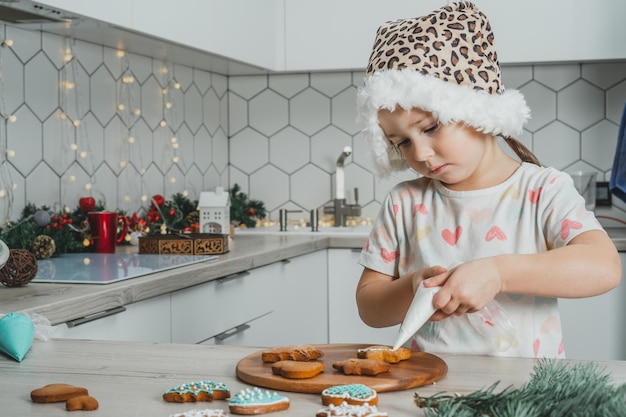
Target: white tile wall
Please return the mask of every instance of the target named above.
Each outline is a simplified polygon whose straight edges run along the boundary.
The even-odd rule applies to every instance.
[[[367,149],[356,128],[355,95],[364,73],[358,72],[279,74],[229,77],[132,54],[121,56],[114,49],[48,34],[0,25],[0,37],[13,39],[13,46],[0,47],[0,114],[15,117],[14,122],[0,118],[0,147],[15,154],[0,156],[0,189],[6,192],[0,199],[1,216],[16,219],[26,203],[75,207],[80,196],[91,195],[106,202],[107,208],[141,212],[148,204],[141,197],[159,193],[166,196],[185,191],[194,200],[201,191],[238,183],[253,198],[263,200],[275,220],[279,208],[302,210],[302,218],[308,218],[308,210],[330,204],[334,190],[335,161],[346,145],[354,149],[346,164],[347,199],[352,203],[356,187],[365,217],[374,217],[388,189],[398,181],[413,176],[408,172],[382,181],[374,175]],[[626,62],[573,64],[506,66],[502,69],[505,86],[521,90],[534,113],[521,139],[546,164],[562,169],[590,169],[598,172],[598,180],[609,180],[619,125],[626,96]],[[613,209],[598,209],[598,213],[626,219],[626,205],[615,198]],[[124,83],[129,76],[134,82]]]

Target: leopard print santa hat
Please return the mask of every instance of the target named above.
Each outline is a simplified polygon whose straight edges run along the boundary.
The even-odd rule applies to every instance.
[[[376,168],[382,176],[408,169],[408,165],[390,145],[378,123],[378,111],[382,109],[394,110],[397,106],[404,109],[419,108],[431,112],[443,123],[463,122],[483,132],[510,138],[521,134],[525,123],[530,117],[530,111],[522,94],[515,90],[505,90],[501,80],[501,74],[494,43],[494,36],[487,18],[473,3],[464,1],[449,4],[425,16],[388,22],[382,25],[378,30],[367,68],[364,86],[358,90],[357,99],[358,122],[370,146]]]

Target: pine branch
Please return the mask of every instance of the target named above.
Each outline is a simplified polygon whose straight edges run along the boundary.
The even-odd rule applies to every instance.
[[[569,364],[561,361],[544,359],[537,362],[528,383],[519,388],[509,387],[497,392],[499,381],[488,388],[465,395],[454,395],[443,393],[436,394],[430,397],[422,397],[415,392],[415,402],[417,406],[424,409],[426,416],[453,417],[562,417],[626,416],[626,384],[616,387],[612,385],[611,377],[594,363]]]

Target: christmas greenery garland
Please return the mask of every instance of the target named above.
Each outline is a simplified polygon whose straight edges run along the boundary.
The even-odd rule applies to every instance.
[[[69,252],[89,251],[92,241],[87,220],[87,213],[93,211],[106,211],[104,203],[95,201],[91,196],[79,199],[79,204],[73,211],[69,210],[53,211],[46,205],[38,207],[31,203],[27,204],[17,221],[7,223],[0,231],[0,239],[5,242],[10,249],[25,249],[33,252],[38,259],[43,259]],[[137,232],[141,235],[147,235],[168,233],[186,233],[194,231],[199,222],[198,201],[192,201],[181,193],[177,193],[169,200],[158,194],[153,196],[149,207],[144,216],[133,213],[131,217],[119,210],[118,215],[126,217],[127,223],[127,233]],[[266,213],[264,205],[261,201],[249,199],[247,195],[241,191],[239,185],[235,184],[229,191],[230,199],[230,223],[247,227],[255,227],[257,219],[265,219]]]
[[[455,395],[441,393],[428,397],[423,397],[415,392],[414,399],[417,406],[424,409],[425,417],[593,417],[626,416],[626,384],[614,387],[611,383],[611,378],[594,362],[568,364],[564,361],[540,359],[535,366],[528,383],[519,388],[510,387],[497,391],[498,382],[485,389],[465,395]]]

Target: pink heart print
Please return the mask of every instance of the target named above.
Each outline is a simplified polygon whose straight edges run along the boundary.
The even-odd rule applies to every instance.
[[[532,204],[536,204],[538,202],[542,189],[542,187],[540,187],[535,190],[529,190],[528,193],[529,200]]]
[[[425,215],[428,214],[428,210],[426,206],[423,204],[415,204],[413,208],[413,216],[414,216],[418,213]]]
[[[562,222],[561,229],[561,239],[565,240],[569,235],[571,229],[580,229],[582,228],[582,224],[580,222],[574,221],[567,219],[566,219]]]
[[[501,241],[503,241],[507,239],[507,237],[505,233],[497,226],[492,226],[487,233],[486,237],[486,241],[492,241],[493,239],[497,239]]]
[[[442,236],[445,241],[450,245],[452,246],[456,245],[456,244],[462,233],[462,227],[458,225],[454,232],[448,229],[444,229],[442,232]]]
[[[381,251],[381,255],[383,259],[386,263],[389,263],[395,260],[397,256],[397,251],[391,251],[391,252],[384,248],[382,248]]]

